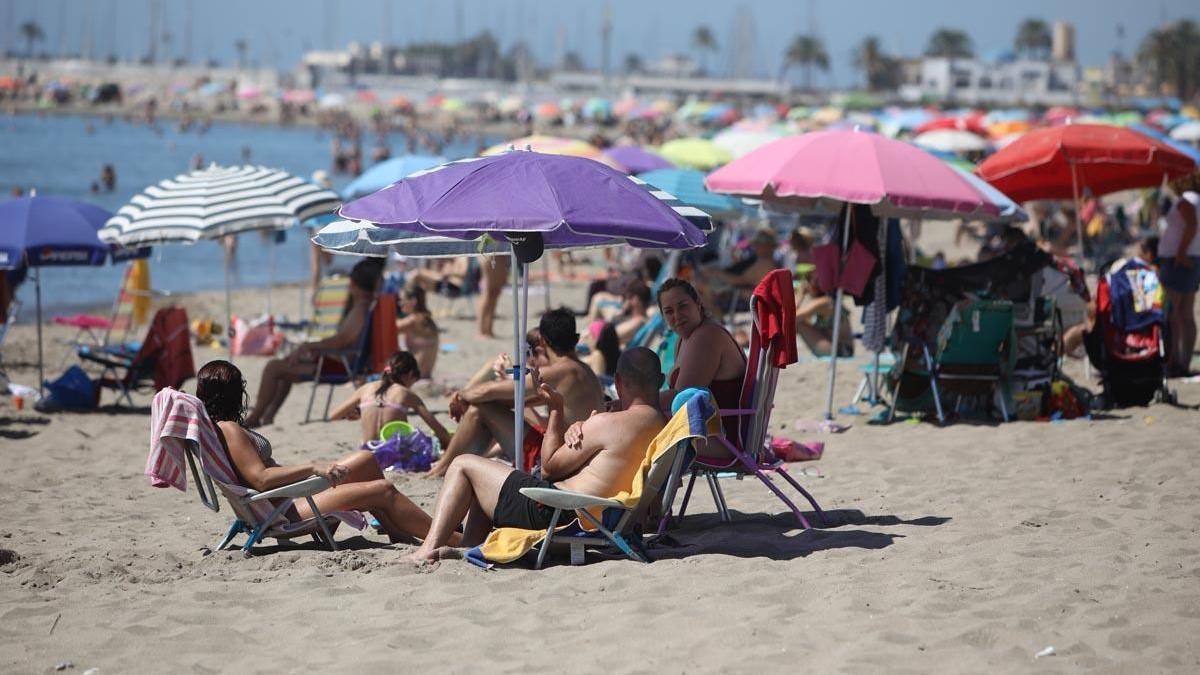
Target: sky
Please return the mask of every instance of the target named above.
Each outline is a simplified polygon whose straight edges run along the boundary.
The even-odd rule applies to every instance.
[[[842,0],[611,0],[613,69],[619,68],[627,53],[637,53],[647,62],[671,53],[695,54],[690,38],[698,25],[709,25],[717,39],[719,51],[706,57],[710,71],[721,76],[733,71],[736,61],[760,76],[774,77],[790,39],[811,29],[823,39],[832,62],[829,74],[817,77],[817,86],[853,87],[862,79],[851,63],[854,47],[867,35],[878,36],[888,54],[919,55],[931,32],[942,26],[966,31],[972,38],[978,55],[1010,48],[1019,22],[1026,17],[1068,21],[1075,25],[1077,58],[1084,65],[1102,65],[1114,50],[1131,54],[1145,33],[1166,21],[1188,18],[1200,21],[1200,3],[1190,0]],[[307,49],[341,48],[348,42],[452,40],[490,30],[505,48],[525,39],[544,63],[550,63],[563,49],[576,51],[588,67],[598,68],[602,57],[601,28],[605,11],[604,0],[212,0],[160,0],[164,24],[174,37],[158,54],[183,55],[188,14],[191,18],[191,58],[213,58],[231,64],[236,58],[235,39],[246,39],[251,62],[283,69],[291,69]],[[0,0],[0,48],[24,51],[25,45],[15,28],[31,18],[42,26],[47,39],[35,49],[52,53],[81,51],[89,38],[97,55],[114,51],[125,60],[147,54],[150,0]]]

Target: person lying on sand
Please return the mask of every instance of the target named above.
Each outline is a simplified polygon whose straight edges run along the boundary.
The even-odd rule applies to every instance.
[[[450,414],[460,423],[451,442],[430,472],[431,477],[444,476],[452,461],[461,454],[481,454],[495,442],[500,442],[505,457],[515,457],[513,419],[513,407],[515,400],[515,379],[490,382],[469,387],[454,394],[449,403]],[[594,372],[577,357],[575,349],[580,337],[575,328],[575,317],[569,310],[555,309],[544,314],[539,323],[539,330],[546,353],[547,364],[540,369],[541,377],[563,395],[565,414],[568,424],[585,419],[604,405],[602,389]],[[534,452],[541,446],[542,431],[526,423],[524,446]],[[541,403],[530,378],[526,376],[527,405]]]
[[[551,411],[541,449],[541,479],[499,462],[475,456],[460,456],[451,463],[438,497],[434,520],[425,541],[409,560],[421,562],[459,556],[453,540],[456,528],[466,519],[460,545],[468,547],[480,544],[493,527],[515,527],[525,529],[546,529],[554,512],[519,493],[521,488],[533,487],[563,489],[598,495],[612,495],[629,488],[650,444],[667,422],[659,409],[658,390],[663,380],[657,356],[649,349],[639,347],[623,352],[618,363],[615,382],[619,398],[612,412],[596,413],[584,421],[568,424],[563,395],[533,372],[536,389]]]
[[[383,426],[393,421],[408,421],[408,414],[413,413],[420,417],[429,427],[444,448],[450,443],[450,434],[435,416],[430,412],[421,398],[409,388],[422,377],[415,357],[407,351],[398,351],[393,354],[379,381],[367,383],[360,387],[331,413],[330,420],[351,419],[361,420],[363,442],[375,440]]]
[[[245,380],[237,367],[225,360],[214,360],[202,367],[197,375],[196,397],[204,404],[207,414],[216,425],[234,468],[243,485],[259,491],[266,491],[314,476],[320,476],[331,482],[331,487],[313,497],[322,513],[351,510],[370,512],[377,519],[392,542],[411,542],[427,535],[431,521],[430,516],[400,492],[383,475],[371,452],[356,451],[333,463],[311,462],[297,465],[281,466],[273,459],[271,444],[266,438],[243,425],[244,403],[246,392]],[[313,516],[306,499],[296,499],[286,515],[292,519],[306,519]],[[455,540],[457,533],[451,532],[443,540]]]

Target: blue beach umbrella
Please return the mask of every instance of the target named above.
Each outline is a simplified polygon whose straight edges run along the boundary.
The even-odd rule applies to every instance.
[[[1134,124],[1127,127],[1133,130],[1155,139],[1184,154],[1200,165],[1200,149],[1183,142],[1176,140],[1152,127],[1144,124]]]
[[[17,269],[26,266],[36,268],[34,276],[38,345],[39,391],[44,377],[41,322],[40,268],[59,266],[100,266],[111,257],[117,261],[148,256],[149,248],[125,249],[100,241],[98,231],[113,214],[103,208],[84,202],[63,198],[33,196],[0,201],[0,270]]]
[[[710,192],[704,186],[705,173],[699,171],[684,169],[660,169],[639,174],[639,178],[659,189],[671,194],[682,203],[712,214],[735,215],[743,214],[748,210],[740,199],[728,195]]]
[[[442,157],[419,155],[405,155],[384,161],[370,168],[340,191],[343,199],[350,200],[376,192],[416,172],[428,169],[445,163],[446,159]]]

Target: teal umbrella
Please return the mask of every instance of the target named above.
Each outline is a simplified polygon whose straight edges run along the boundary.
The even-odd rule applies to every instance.
[[[748,207],[738,198],[728,195],[708,191],[704,185],[705,174],[699,171],[684,169],[660,169],[639,174],[639,178],[653,186],[672,195],[681,202],[715,215],[742,215],[748,212]]]

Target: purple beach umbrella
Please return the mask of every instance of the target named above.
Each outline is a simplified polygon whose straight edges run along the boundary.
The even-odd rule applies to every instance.
[[[627,146],[616,146],[603,150],[604,154],[628,169],[631,174],[639,174],[654,170],[675,168],[674,164],[660,155],[643,147],[631,145]]]
[[[342,217],[382,228],[458,240],[482,240],[480,252],[500,241],[512,245],[516,373],[514,416],[516,465],[521,468],[525,377],[524,359],[528,301],[528,264],[538,259],[545,249],[627,244],[641,248],[687,249],[702,246],[712,221],[703,211],[679,203],[674,197],[591,159],[526,151],[511,151],[502,154],[458,161],[414,174],[372,195],[344,204],[338,212]],[[523,310],[517,288],[525,288]]]

